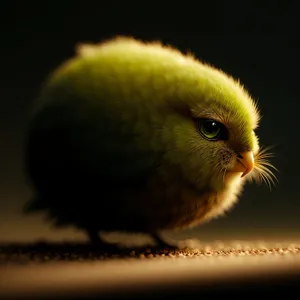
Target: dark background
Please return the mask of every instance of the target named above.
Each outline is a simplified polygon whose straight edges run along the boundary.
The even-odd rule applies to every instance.
[[[299,210],[300,206],[298,191],[300,163],[298,155],[299,151],[299,45],[299,36],[296,7],[289,2],[275,2],[248,1],[237,6],[226,1],[211,1],[209,5],[203,2],[138,2],[139,6],[129,2],[73,1],[43,1],[34,3],[29,1],[9,1],[1,6],[0,108],[0,240],[23,240],[44,238],[59,239],[82,238],[82,234],[71,229],[57,231],[52,229],[43,221],[42,216],[22,216],[21,207],[30,196],[22,166],[22,145],[26,130],[26,120],[30,105],[37,95],[41,84],[49,72],[74,53],[74,46],[79,42],[96,42],[118,35],[127,35],[146,40],[160,40],[184,51],[190,50],[200,59],[210,63],[239,79],[258,102],[263,115],[259,130],[260,142],[264,145],[278,145],[275,149],[276,157],[272,161],[281,172],[277,174],[279,182],[271,192],[267,187],[248,184],[237,206],[226,216],[213,221],[194,230],[181,232],[185,236],[206,239],[215,238],[220,240],[230,238],[243,240],[248,238],[263,239],[273,237],[279,240],[297,236],[300,228]]]

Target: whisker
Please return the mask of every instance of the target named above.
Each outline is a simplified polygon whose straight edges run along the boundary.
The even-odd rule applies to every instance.
[[[272,177],[276,177],[275,175],[271,170],[264,166],[260,166],[257,168],[260,173],[267,174]]]
[[[270,145],[268,146],[264,146],[260,147],[259,153],[262,154],[267,153],[265,152],[272,153],[269,151],[277,146],[278,145]]]
[[[261,172],[269,174],[270,176],[277,179],[277,178],[273,172],[273,171],[266,167],[267,166],[261,165],[257,168],[261,170]]]
[[[266,174],[262,174],[262,178],[263,180],[270,190],[271,190],[271,184],[268,177],[266,176],[264,175]]]
[[[265,161],[261,162],[259,160],[257,164],[260,166],[261,165],[267,166],[279,172],[279,171],[273,164],[268,161]]]
[[[258,159],[262,159],[271,158],[275,157],[275,154],[271,153],[267,153],[263,154],[257,154],[255,158],[258,160]]]
[[[279,182],[276,176],[268,169],[263,168],[261,167],[256,169],[257,173],[256,172],[257,177],[256,177],[260,183],[265,182],[270,188],[270,190],[272,185],[276,186],[275,181]]]
[[[254,169],[249,177],[250,182],[254,181],[259,184],[266,184],[271,191],[273,185],[274,187],[278,181],[278,180],[274,172],[279,172],[279,171],[268,159],[273,157],[276,155],[272,152],[270,152],[270,149],[274,149],[275,145],[271,145],[266,147],[262,147],[259,151],[255,156],[255,162]]]
[[[266,174],[264,174],[264,178],[268,181],[269,189],[271,190],[272,189],[272,185],[275,186],[275,183],[272,177],[266,176]]]

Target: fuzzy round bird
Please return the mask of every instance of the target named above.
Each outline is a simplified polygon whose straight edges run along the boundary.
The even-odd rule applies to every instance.
[[[119,37],[97,44],[82,44],[78,46],[76,55],[57,68],[43,85],[29,123],[25,160],[27,171],[35,194],[26,207],[27,212],[45,210],[56,226],[72,225],[85,231],[93,242],[103,243],[99,233],[112,231],[148,233],[155,237],[157,242],[163,244],[160,234],[163,230],[175,230],[196,226],[229,210],[236,202],[246,180],[273,182],[276,177],[271,170],[272,166],[268,159],[271,155],[267,148],[261,149],[255,132],[260,118],[257,104],[239,82],[223,72],[175,49],[156,42],[145,42],[128,37]]]

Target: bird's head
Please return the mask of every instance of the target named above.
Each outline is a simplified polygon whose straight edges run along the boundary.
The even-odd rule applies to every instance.
[[[167,166],[166,170],[174,170],[179,173],[192,185],[198,189],[211,189],[215,191],[221,190],[234,179],[242,181],[254,179],[258,181],[264,180],[269,186],[274,182],[275,176],[270,168],[274,168],[268,160],[271,155],[268,148],[260,148],[256,131],[260,118],[259,111],[256,103],[242,85],[230,76],[215,68],[196,59],[191,55],[185,55],[171,47],[164,46],[159,43],[144,43],[133,39],[121,37],[107,43],[98,48],[93,46],[83,45],[78,51],[85,57],[97,57],[98,52],[108,60],[101,59],[101,69],[107,63],[111,74],[102,78],[106,89],[113,82],[113,87],[109,91],[114,97],[127,103],[130,109],[123,114],[127,118],[132,113],[132,119],[138,118],[135,122],[134,132],[141,145],[147,145],[152,149],[163,152],[163,166]],[[114,62],[115,69],[111,68],[111,62]],[[106,83],[105,78],[111,79]]]
[[[276,179],[272,169],[277,169],[267,160],[273,155],[269,151],[271,147],[264,148],[260,147],[256,130],[259,124],[260,116],[258,106],[244,87],[239,82],[223,72],[211,66],[204,64],[189,56],[178,56],[178,62],[174,64],[165,77],[166,85],[170,90],[167,103],[170,109],[163,122],[163,139],[167,148],[165,159],[169,162],[178,166],[186,179],[199,189],[210,189],[218,191],[231,184],[232,180],[242,182],[254,180],[259,183],[264,181],[270,188]]]

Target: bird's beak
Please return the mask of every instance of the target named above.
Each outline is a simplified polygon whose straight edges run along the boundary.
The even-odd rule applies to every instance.
[[[237,162],[235,166],[231,169],[228,171],[233,172],[238,172],[242,173],[241,177],[243,177],[250,173],[253,170],[254,166],[254,156],[252,151],[248,151],[248,152],[239,153],[239,154],[237,158]]]
[[[246,152],[240,153],[240,157],[238,157],[239,162],[245,167],[245,171],[243,173],[241,177],[243,177],[245,176],[253,170],[254,166],[254,156],[252,151],[250,151]]]

